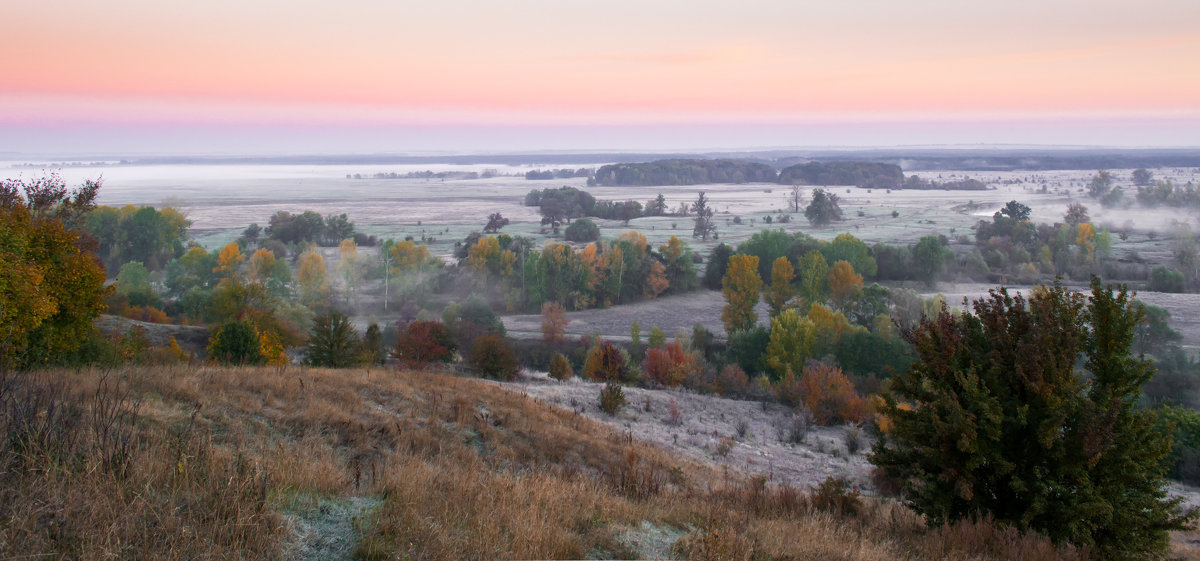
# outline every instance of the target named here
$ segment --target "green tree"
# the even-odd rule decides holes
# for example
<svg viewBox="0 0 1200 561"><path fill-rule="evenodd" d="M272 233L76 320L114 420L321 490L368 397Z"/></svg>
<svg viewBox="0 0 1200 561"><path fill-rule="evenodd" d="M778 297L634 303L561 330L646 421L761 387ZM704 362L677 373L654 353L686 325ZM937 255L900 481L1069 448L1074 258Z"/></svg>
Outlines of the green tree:
<svg viewBox="0 0 1200 561"><path fill-rule="evenodd" d="M511 346L505 338L496 334L488 334L476 338L472 343L466 362L477 371L487 377L502 380L513 380L519 372L519 367L516 355Z"/></svg>
<svg viewBox="0 0 1200 561"><path fill-rule="evenodd" d="M722 290L726 303L722 313L722 320L727 333L752 328L757 322L757 313L754 308L758 302L762 285L762 280L758 272L758 257L737 254L731 257L728 270L722 281Z"/></svg>
<svg viewBox="0 0 1200 561"><path fill-rule="evenodd" d="M799 263L799 294L808 304L825 302L829 293L829 265L822 253L816 250L804 254Z"/></svg>
<svg viewBox="0 0 1200 561"><path fill-rule="evenodd" d="M825 256L828 263L835 263L839 261L846 261L852 266L854 271L860 274L867 280L876 277L878 270L876 259L870 255L870 250L866 244L851 234L844 233L837 236L833 241L821 248L821 253Z"/></svg>
<svg viewBox="0 0 1200 561"><path fill-rule="evenodd" d="M823 189L815 189L812 194L812 198L810 204L806 207L804 212L807 219L815 226L819 226L826 225L832 222L843 220L843 215L839 203L839 199L837 195L832 193L828 193Z"/></svg>
<svg viewBox="0 0 1200 561"><path fill-rule="evenodd" d="M918 357L908 372L894 377L880 412L891 420L891 428L874 446L871 461L904 484L909 505L936 526L983 513L1021 530L1034 530L1053 539L1091 548L1102 559L1148 558L1166 550L1169 530L1188 528L1196 513L1180 509L1180 499L1168 499L1163 477L1171 440L1153 430L1154 413L1135 408L1142 385L1153 375L1149 362L1129 355L1134 328L1141 319L1139 309L1123 287L1115 294L1093 277L1091 299L1058 285L1034 294L1028 301L1001 289L974 303L973 312L953 316L945 307L938 317L926 320L909 336Z"/></svg>
<svg viewBox="0 0 1200 561"><path fill-rule="evenodd" d="M937 275L944 269L947 251L941 238L937 236L924 236L918 242L912 252L913 270L917 278L928 284L932 284Z"/></svg>
<svg viewBox="0 0 1200 561"><path fill-rule="evenodd" d="M327 313L318 315L314 318L309 340L308 352L306 362L314 366L334 368L343 368L359 364L362 357L362 351L357 334L347 317L341 313L332 311Z"/></svg>
<svg viewBox="0 0 1200 561"><path fill-rule="evenodd" d="M592 220L585 218L581 218L572 222L564 231L564 237L569 241L580 243L592 242L600 238L600 232L598 227Z"/></svg>
<svg viewBox="0 0 1200 561"><path fill-rule="evenodd" d="M261 347L260 335L252 322L247 320L225 322L212 333L207 351L212 359L224 364L239 365L256 365L263 364L267 358L263 353Z"/></svg>
<svg viewBox="0 0 1200 561"><path fill-rule="evenodd" d="M795 309L787 309L772 320L769 340L766 350L766 364L776 380L781 379L790 372L797 375L802 372L805 360L810 356L816 329L812 321Z"/></svg>

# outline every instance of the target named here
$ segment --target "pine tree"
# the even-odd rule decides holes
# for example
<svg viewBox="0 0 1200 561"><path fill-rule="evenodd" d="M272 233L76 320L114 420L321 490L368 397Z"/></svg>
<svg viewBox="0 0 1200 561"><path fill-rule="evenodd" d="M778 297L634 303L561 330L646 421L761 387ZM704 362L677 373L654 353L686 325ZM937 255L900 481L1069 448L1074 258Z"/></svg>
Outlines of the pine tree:
<svg viewBox="0 0 1200 561"><path fill-rule="evenodd" d="M907 372L892 378L881 412L893 425L874 446L871 461L904 483L909 506L937 525L985 513L1001 524L1041 533L1056 541L1086 546L1104 559L1149 558L1166 550L1169 530L1186 528L1196 516L1195 510L1182 511L1179 499L1167 499L1164 478L1171 437L1152 431L1153 413L1135 408L1142 386L1152 374L1148 361L1130 356L1134 328L1141 319L1140 311L1122 286L1116 295L1093 278L1091 299L1057 285L1036 293L1028 300L1001 289L974 303L973 312L953 316L945 307L936 318L927 318L908 336L919 358ZM1075 369L1082 360L1086 374Z"/></svg>
<svg viewBox="0 0 1200 561"><path fill-rule="evenodd" d="M362 355L357 333L345 315L335 311L315 316L309 340L307 363L316 366L335 368L344 368L359 363Z"/></svg>

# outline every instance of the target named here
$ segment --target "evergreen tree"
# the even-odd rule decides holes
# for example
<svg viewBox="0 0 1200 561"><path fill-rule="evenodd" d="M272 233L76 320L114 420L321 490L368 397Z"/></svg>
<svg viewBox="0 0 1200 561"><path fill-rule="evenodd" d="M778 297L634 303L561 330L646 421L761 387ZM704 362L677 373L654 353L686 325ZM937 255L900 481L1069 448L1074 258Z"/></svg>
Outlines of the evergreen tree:
<svg viewBox="0 0 1200 561"><path fill-rule="evenodd" d="M357 334L345 315L335 311L315 316L309 340L307 363L314 366L337 368L352 366L358 363L362 355Z"/></svg>
<svg viewBox="0 0 1200 561"><path fill-rule="evenodd" d="M1195 517L1195 510L1182 511L1179 499L1167 499L1164 477L1171 437L1153 431L1154 413L1135 408L1142 386L1153 374L1148 361L1130 356L1134 328L1142 318L1139 309L1123 286L1116 295L1093 278L1091 299L1057 285L1034 294L1028 301L1001 289L974 303L973 312L953 316L945 307L937 317L924 319L909 337L919 358L906 373L894 377L881 412L892 424L873 448L872 462L904 483L909 506L937 525L985 513L1001 523L1089 548L1104 559L1150 558L1166 550L1169 530L1186 528Z"/></svg>

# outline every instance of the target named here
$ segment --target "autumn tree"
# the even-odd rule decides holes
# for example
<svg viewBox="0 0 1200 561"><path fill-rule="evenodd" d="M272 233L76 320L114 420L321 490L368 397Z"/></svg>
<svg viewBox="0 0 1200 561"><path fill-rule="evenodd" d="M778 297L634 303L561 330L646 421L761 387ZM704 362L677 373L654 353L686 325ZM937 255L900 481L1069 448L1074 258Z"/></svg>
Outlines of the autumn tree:
<svg viewBox="0 0 1200 561"><path fill-rule="evenodd" d="M796 292L792 282L795 276L793 267L787 257L779 257L772 263L771 283L764 293L764 299L768 305L770 317L775 318L794 297Z"/></svg>
<svg viewBox="0 0 1200 561"><path fill-rule="evenodd" d="M364 263L354 239L345 239L339 243L339 259L337 269L349 298L353 302L357 302L358 290L365 276Z"/></svg>
<svg viewBox="0 0 1200 561"><path fill-rule="evenodd" d="M1086 547L1101 559L1149 558L1161 555L1168 546L1168 531L1189 527L1197 512L1181 510L1181 499L1168 499L1164 476L1171 438L1153 430L1154 412L1137 408L1142 386L1154 374L1150 361L1130 355L1134 329L1141 319L1138 307L1124 287L1114 291L1093 278L1090 298L1059 285L1035 292L1028 300L1000 289L973 303L972 312L954 315L944 308L937 317L925 319L909 336L919 358L907 372L893 377L880 411L890 419L891 429L877 441L870 460L904 485L908 505L936 526L984 514L1001 524L1038 532L1053 539Z"/></svg>
<svg viewBox="0 0 1200 561"><path fill-rule="evenodd" d="M296 279L298 283L301 303L313 310L326 307L328 303L329 289L325 262L320 252L313 248L301 254L298 260L298 270Z"/></svg>
<svg viewBox="0 0 1200 561"><path fill-rule="evenodd" d="M547 302L542 305L541 312L542 321L541 328L543 340L548 343L554 343L562 340L565 334L566 328L569 323L564 307L556 302Z"/></svg>
<svg viewBox="0 0 1200 561"><path fill-rule="evenodd" d="M506 381L514 379L519 373L519 364L515 353L511 345L503 336L496 334L488 334L476 338L472 343L465 361L475 370L486 377Z"/></svg>
<svg viewBox="0 0 1200 561"><path fill-rule="evenodd" d="M597 381L616 382L627 378L629 373L628 358L622 350L610 342L602 340L598 340L587 353L582 372L582 376L587 379Z"/></svg>
<svg viewBox="0 0 1200 561"><path fill-rule="evenodd" d="M754 306L758 303L762 284L762 280L758 272L758 257L736 254L731 257L727 271L722 281L722 292L726 302L722 312L722 321L728 334L753 327L757 322L757 313Z"/></svg>
<svg viewBox="0 0 1200 561"><path fill-rule="evenodd" d="M782 379L788 373L798 373L802 371L806 359L810 356L815 333L814 323L793 307L783 311L772 320L769 341L766 348L766 364L775 379Z"/></svg>
<svg viewBox="0 0 1200 561"><path fill-rule="evenodd" d="M411 323L398 334L397 342L393 350L393 355L403 364L413 367L422 367L434 362L448 362L454 358L456 346L452 333L443 323L435 321L416 321Z"/></svg>
<svg viewBox="0 0 1200 561"><path fill-rule="evenodd" d="M814 250L804 254L799 263L799 294L807 303L818 303L826 301L829 291L829 265L821 252Z"/></svg>
<svg viewBox="0 0 1200 561"><path fill-rule="evenodd" d="M678 340L670 342L663 348L654 348L648 349L642 362L643 373L654 383L667 387L676 387L682 384L687 377L700 371L700 363L695 356L685 351Z"/></svg>
<svg viewBox="0 0 1200 561"><path fill-rule="evenodd" d="M855 272L853 267L847 261L839 261L834 264L829 273L830 300L835 309L842 310L862 291L863 283L863 276Z"/></svg>
<svg viewBox="0 0 1200 561"><path fill-rule="evenodd" d="M0 368L30 368L50 363L77 349L92 331L92 322L104 308L103 300L109 289L104 288L105 273L100 262L87 251L92 243L80 233L86 213L92 209L100 186L97 180L70 191L59 176L51 175L30 181L7 179L0 182L0 332Z"/></svg>
<svg viewBox="0 0 1200 561"><path fill-rule="evenodd" d="M804 368L799 380L801 401L812 414L816 422L823 425L852 422L859 423L869 419L871 413L868 401L857 393L852 383L837 366L826 361L811 361Z"/></svg>

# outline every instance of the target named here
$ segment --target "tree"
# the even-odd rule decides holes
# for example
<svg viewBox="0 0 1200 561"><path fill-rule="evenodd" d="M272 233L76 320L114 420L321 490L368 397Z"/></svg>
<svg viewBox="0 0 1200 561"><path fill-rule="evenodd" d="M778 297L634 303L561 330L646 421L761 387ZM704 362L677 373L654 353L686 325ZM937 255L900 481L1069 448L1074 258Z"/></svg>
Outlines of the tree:
<svg viewBox="0 0 1200 561"><path fill-rule="evenodd" d="M483 230L484 233L498 233L500 229L501 229L509 224L509 219L504 217L498 212L489 214L488 221Z"/></svg>
<svg viewBox="0 0 1200 561"><path fill-rule="evenodd" d="M866 244L851 234L845 233L839 235L831 242L820 249L828 263L835 263L839 261L847 261L855 271L867 279L874 278L878 271L876 259L870 255L870 250Z"/></svg>
<svg viewBox="0 0 1200 561"><path fill-rule="evenodd" d="M653 348L646 351L642 364L643 373L654 383L667 387L676 387L680 385L691 375L700 370L700 364L696 357L685 351L679 341L674 341L661 348Z"/></svg>
<svg viewBox="0 0 1200 561"><path fill-rule="evenodd" d="M758 272L758 257L738 254L730 258L729 267L722 281L722 292L726 302L721 318L727 333L752 328L757 322L757 313L754 308L758 302L762 285L762 280Z"/></svg>
<svg viewBox="0 0 1200 561"><path fill-rule="evenodd" d="M790 189L789 195L788 196L789 210L794 213L799 213L802 199L802 191L799 184L793 184Z"/></svg>
<svg viewBox="0 0 1200 561"><path fill-rule="evenodd" d="M1090 222L1090 218L1088 215L1088 210L1084 205L1077 203L1072 203L1068 205L1067 210L1064 216L1064 222L1070 226L1075 227L1081 224Z"/></svg>
<svg viewBox="0 0 1200 561"><path fill-rule="evenodd" d="M722 242L713 248L705 265L704 278L704 286L711 290L715 290L720 289L722 280L727 270L730 256L733 254L733 248Z"/></svg>
<svg viewBox="0 0 1200 561"><path fill-rule="evenodd" d="M771 282L763 297L769 307L769 314L772 318L778 315L797 293L792 283L794 276L794 270L787 257L779 257L772 263Z"/></svg>
<svg viewBox="0 0 1200 561"><path fill-rule="evenodd" d="M474 340L467 358L467 363L480 373L487 377L506 381L514 379L519 372L518 362L514 351L511 346L503 336L496 334L489 334L478 337Z"/></svg>
<svg viewBox="0 0 1200 561"><path fill-rule="evenodd" d="M541 311L542 321L541 328L543 340L548 343L554 343L562 340L569 321L565 314L565 310L562 305L555 302L547 302L542 305Z"/></svg>
<svg viewBox="0 0 1200 561"><path fill-rule="evenodd" d="M829 273L830 301L834 308L838 310L843 310L862 292L863 282L863 276L856 273L853 267L846 261L839 261L834 264Z"/></svg>
<svg viewBox="0 0 1200 561"><path fill-rule="evenodd" d="M716 233L716 227L712 219L714 212L708 205L706 195L703 191L698 194L696 201L692 203L690 210L695 216L694 222L693 237L698 237L706 241Z"/></svg>
<svg viewBox="0 0 1200 561"><path fill-rule="evenodd" d="M584 378L596 381L616 382L626 378L629 372L627 357L620 349L608 341L598 340L587 353L584 364L582 374Z"/></svg>
<svg viewBox="0 0 1200 561"><path fill-rule="evenodd" d="M328 286L325 261L320 253L315 249L311 249L301 255L298 261L297 281L299 286L300 298L301 303L313 310L327 307L329 290Z"/></svg>
<svg viewBox="0 0 1200 561"><path fill-rule="evenodd" d="M257 365L265 363L267 358L262 351L262 342L259 332L251 321L245 320L225 322L212 333L207 350L208 355L214 360L223 364L242 365Z"/></svg>
<svg viewBox="0 0 1200 561"><path fill-rule="evenodd" d="M1153 180L1153 173L1144 168L1138 168L1133 171L1131 177L1134 184L1138 186L1147 186L1151 184Z"/></svg>
<svg viewBox="0 0 1200 561"><path fill-rule="evenodd" d="M823 189L815 189L812 194L812 198L810 204L806 207L804 212L806 217L812 225L817 226L826 225L835 221L841 221L843 218L842 211L839 205L839 199L837 195L832 193L828 193Z"/></svg>
<svg viewBox="0 0 1200 561"><path fill-rule="evenodd" d="M411 323L399 333L393 355L404 364L415 367L421 367L433 362L448 362L453 359L456 347L455 342L450 332L443 323L435 321L417 321Z"/></svg>
<svg viewBox="0 0 1200 561"><path fill-rule="evenodd" d="M786 309L772 320L769 341L766 348L766 364L777 381L790 373L801 372L806 359L810 356L816 329L812 321L795 309Z"/></svg>
<svg viewBox="0 0 1200 561"><path fill-rule="evenodd" d="M800 284L799 295L805 299L809 304L823 302L827 299L829 290L829 265L821 252L814 250L805 254L800 260L799 269Z"/></svg>
<svg viewBox="0 0 1200 561"><path fill-rule="evenodd" d="M1015 200L1011 200L1002 207L999 213L1017 222L1024 222L1029 221L1032 208Z"/></svg>
<svg viewBox="0 0 1200 561"><path fill-rule="evenodd" d="M9 179L0 181L0 334L0 368L30 368L51 363L76 350L92 331L92 322L104 308L104 299L110 290L104 287L105 273L101 263L86 250L92 243L80 233L87 214L93 207L100 183L89 181L79 188L71 191L56 174L29 182Z"/></svg>
<svg viewBox="0 0 1200 561"><path fill-rule="evenodd" d="M947 250L940 236L923 236L918 242L912 252L913 268L915 276L927 284L932 284L937 275L943 270L945 263Z"/></svg>
<svg viewBox="0 0 1200 561"><path fill-rule="evenodd" d="M595 241L599 239L600 233L598 226L592 220L585 218L580 218L571 223L564 232L564 235L567 240L579 243L583 243Z"/></svg>
<svg viewBox="0 0 1200 561"><path fill-rule="evenodd" d="M804 405L813 415L815 421L819 424L826 425L849 422L862 422L870 416L870 409L867 400L857 394L852 383L836 365L823 361L814 361L805 366L799 380L801 400Z"/></svg>
<svg viewBox="0 0 1200 561"><path fill-rule="evenodd" d="M337 268L341 276L351 301L357 301L358 289L365 275L364 264L358 250L358 246L353 239L343 239L339 245L339 251L340 257Z"/></svg>
<svg viewBox="0 0 1200 561"><path fill-rule="evenodd" d="M1057 284L1026 299L1001 289L973 303L973 312L954 316L945 307L936 318L926 319L909 336L919 358L906 373L893 377L880 412L890 419L891 429L876 442L870 459L890 477L903 481L909 505L935 526L983 514L1004 524L1089 548L1102 559L1146 558L1162 552L1168 544L1168 531L1189 527L1197 512L1180 508L1181 499L1168 499L1163 478L1171 439L1153 431L1154 413L1136 408L1141 387L1154 373L1148 361L1129 354L1140 311L1123 286L1116 294L1093 277L1090 299Z"/></svg>
<svg viewBox="0 0 1200 561"><path fill-rule="evenodd" d="M573 375L572 367L568 359L560 353L555 353L551 359L548 371L550 377L560 381L564 381L570 379Z"/></svg>
<svg viewBox="0 0 1200 561"><path fill-rule="evenodd" d="M327 313L318 315L314 318L309 340L306 362L314 366L334 368L343 368L359 364L362 354L357 334L347 317L339 312L332 311Z"/></svg>
<svg viewBox="0 0 1200 561"><path fill-rule="evenodd" d="M656 197L656 198L647 202L644 211L644 216L661 216L665 214L667 210L667 205L664 197L660 192Z"/></svg>

